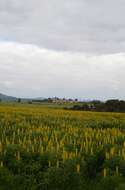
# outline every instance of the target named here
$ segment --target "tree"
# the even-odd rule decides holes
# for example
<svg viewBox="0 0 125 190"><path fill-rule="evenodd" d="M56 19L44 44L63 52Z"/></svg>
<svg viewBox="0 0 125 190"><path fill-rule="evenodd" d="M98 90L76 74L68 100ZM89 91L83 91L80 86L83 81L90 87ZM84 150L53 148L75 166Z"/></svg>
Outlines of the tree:
<svg viewBox="0 0 125 190"><path fill-rule="evenodd" d="M17 102L20 103L21 102L21 98L18 98Z"/></svg>

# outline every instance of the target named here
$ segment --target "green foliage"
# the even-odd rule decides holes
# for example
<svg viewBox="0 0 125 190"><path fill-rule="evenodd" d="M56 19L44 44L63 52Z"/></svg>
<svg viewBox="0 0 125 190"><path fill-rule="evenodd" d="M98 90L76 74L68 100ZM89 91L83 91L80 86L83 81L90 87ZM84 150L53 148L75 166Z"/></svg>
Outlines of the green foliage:
<svg viewBox="0 0 125 190"><path fill-rule="evenodd" d="M116 190L119 186L119 185L123 183L123 179L121 177L115 176L109 176L111 177L107 177L103 179L99 182L97 186L97 190Z"/></svg>
<svg viewBox="0 0 125 190"><path fill-rule="evenodd" d="M123 183L119 185L115 190L125 190L125 183Z"/></svg>
<svg viewBox="0 0 125 190"><path fill-rule="evenodd" d="M55 167L48 169L47 173L45 174L45 178L46 184L48 188L48 189L55 190L80 190L81 188L81 179L80 174L76 173L74 165L72 161L68 161L68 163L65 163L63 167L57 168Z"/></svg>

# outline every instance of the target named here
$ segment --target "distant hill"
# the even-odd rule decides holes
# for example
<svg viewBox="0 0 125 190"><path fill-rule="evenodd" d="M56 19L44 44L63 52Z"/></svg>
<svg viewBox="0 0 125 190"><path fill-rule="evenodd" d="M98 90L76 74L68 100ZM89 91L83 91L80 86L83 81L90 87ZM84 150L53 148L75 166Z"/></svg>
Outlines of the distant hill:
<svg viewBox="0 0 125 190"><path fill-rule="evenodd" d="M42 100L47 99L42 97L38 97L36 98L32 98L35 100Z"/></svg>
<svg viewBox="0 0 125 190"><path fill-rule="evenodd" d="M17 98L12 96L8 96L4 94L0 93L0 100L5 101L16 101L17 99Z"/></svg>

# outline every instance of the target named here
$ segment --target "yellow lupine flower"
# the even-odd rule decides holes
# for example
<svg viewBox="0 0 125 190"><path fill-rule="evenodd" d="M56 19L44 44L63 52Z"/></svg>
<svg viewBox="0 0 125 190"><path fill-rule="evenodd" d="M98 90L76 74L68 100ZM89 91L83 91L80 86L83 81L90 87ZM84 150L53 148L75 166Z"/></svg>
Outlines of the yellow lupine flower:
<svg viewBox="0 0 125 190"><path fill-rule="evenodd" d="M76 167L77 174L78 173L80 172L80 164L77 164Z"/></svg>
<svg viewBox="0 0 125 190"><path fill-rule="evenodd" d="M104 179L106 177L107 173L107 169L105 168L103 169L103 173Z"/></svg>

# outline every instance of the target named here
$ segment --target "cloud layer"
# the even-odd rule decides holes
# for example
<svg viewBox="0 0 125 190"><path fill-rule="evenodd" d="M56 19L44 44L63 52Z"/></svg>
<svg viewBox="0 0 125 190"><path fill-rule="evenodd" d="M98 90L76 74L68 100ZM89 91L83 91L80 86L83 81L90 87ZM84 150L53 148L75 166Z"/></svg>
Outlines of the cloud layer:
<svg viewBox="0 0 125 190"><path fill-rule="evenodd" d="M21 0L0 0L0 92L4 92L11 95L30 97L31 96L52 96L69 97L96 98L125 98L125 93L124 87L125 79L125 24L124 20L125 16L125 0L76 0Z"/></svg>
<svg viewBox="0 0 125 190"><path fill-rule="evenodd" d="M0 35L2 38L2 40L17 41L23 43L30 43L38 45L44 48L50 49L54 49L60 51L77 51L93 53L99 54L110 53L116 53L125 51L125 24L124 20L125 16L125 0L76 0L66 0L68 1L60 0L6 0L0 0Z"/></svg>
<svg viewBox="0 0 125 190"><path fill-rule="evenodd" d="M97 98L101 99L110 98L124 98L125 94L125 90L123 89L125 78L124 72L125 68L124 59L125 61L125 54L123 53L118 54L100 55L92 56L92 55L75 52L76 53L62 51L58 52L57 51L40 48L34 45L29 45L17 43L6 43L0 42L0 60L1 58L0 67L0 91L3 92L18 96L31 97L39 96L46 97L52 96L67 97L80 97L88 99L90 98L93 99Z"/></svg>

